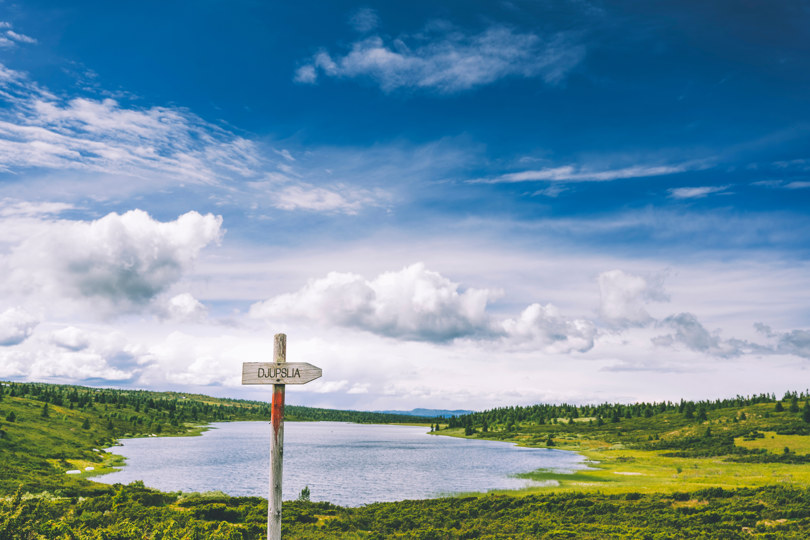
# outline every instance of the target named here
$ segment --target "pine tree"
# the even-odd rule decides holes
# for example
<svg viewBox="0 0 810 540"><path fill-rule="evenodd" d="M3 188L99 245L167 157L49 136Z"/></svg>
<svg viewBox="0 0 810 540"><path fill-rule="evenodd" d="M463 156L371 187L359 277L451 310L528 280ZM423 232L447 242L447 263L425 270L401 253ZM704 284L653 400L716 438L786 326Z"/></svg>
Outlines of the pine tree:
<svg viewBox="0 0 810 540"><path fill-rule="evenodd" d="M41 413L41 417L46 418L50 417L49 416L49 410L48 403L45 403L42 408Z"/></svg>
<svg viewBox="0 0 810 540"><path fill-rule="evenodd" d="M802 417L805 423L810 423L810 401L807 401L804 406L803 411Z"/></svg>
<svg viewBox="0 0 810 540"><path fill-rule="evenodd" d="M305 486L301 491L298 497L298 501L310 501L310 496L311 494L309 486Z"/></svg>
<svg viewBox="0 0 810 540"><path fill-rule="evenodd" d="M798 397L794 395L791 399L791 404L790 402L789 410L791 413L795 413L799 412Z"/></svg>
<svg viewBox="0 0 810 540"><path fill-rule="evenodd" d="M684 406L683 412L686 419L690 419L694 418L694 413L695 407L693 402L686 402Z"/></svg>

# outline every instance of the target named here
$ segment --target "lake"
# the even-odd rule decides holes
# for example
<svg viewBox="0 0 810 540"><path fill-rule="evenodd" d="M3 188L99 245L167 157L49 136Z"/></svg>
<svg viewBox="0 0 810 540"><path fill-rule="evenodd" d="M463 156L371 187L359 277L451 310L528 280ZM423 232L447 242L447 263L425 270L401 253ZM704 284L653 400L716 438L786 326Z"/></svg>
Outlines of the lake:
<svg viewBox="0 0 810 540"><path fill-rule="evenodd" d="M331 422L285 422L283 496L285 500L294 499L306 485L310 487L312 501L327 501L344 506L357 506L374 502L429 498L456 493L481 492L497 489L515 489L538 484L512 475L542 469L569 471L586 467L585 458L577 453L552 449L529 449L502 442L463 439L430 435L425 427L355 424ZM94 478L98 482L126 484L141 479L147 486L166 491L201 492L218 490L231 495L268 497L270 424L266 422L211 423L212 428L199 437L158 437L122 440L120 445L108 450L127 458L127 465L120 471Z"/></svg>

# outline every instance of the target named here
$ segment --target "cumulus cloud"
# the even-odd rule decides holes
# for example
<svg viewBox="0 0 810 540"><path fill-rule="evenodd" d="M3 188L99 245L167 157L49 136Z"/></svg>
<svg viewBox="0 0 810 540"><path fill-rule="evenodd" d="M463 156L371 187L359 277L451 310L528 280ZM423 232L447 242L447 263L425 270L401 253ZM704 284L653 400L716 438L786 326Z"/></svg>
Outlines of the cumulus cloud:
<svg viewBox="0 0 810 540"><path fill-rule="evenodd" d="M41 293L99 301L110 307L126 310L146 305L180 279L190 268L201 249L221 238L221 217L190 212L171 222L158 222L139 209L120 214L112 213L96 221L73 221L61 220L42 223L38 233L24 240L13 249L8 261L10 273L7 285L32 293Z"/></svg>
<svg viewBox="0 0 810 540"><path fill-rule="evenodd" d="M159 315L164 318L179 322L186 321L199 321L205 318L208 309L190 293L181 293L169 299L158 311Z"/></svg>
<svg viewBox="0 0 810 540"><path fill-rule="evenodd" d="M88 334L82 330L73 326L69 326L53 332L51 335L51 341L56 345L65 349L73 351L79 351L90 347L90 338Z"/></svg>
<svg viewBox="0 0 810 540"><path fill-rule="evenodd" d="M119 331L97 330L89 330L73 326L67 326L48 331L40 326L31 338L15 347L0 351L0 374L7 376L20 376L32 379L55 379L61 381L86 382L90 381L129 382L134 381L150 361L146 349L129 341Z"/></svg>
<svg viewBox="0 0 810 540"><path fill-rule="evenodd" d="M584 47L571 36L566 34L542 37L532 33L518 33L504 26L493 26L478 34L469 34L449 28L444 24L434 24L424 33L414 36L405 36L389 41L375 35L353 43L346 54L336 56L322 50L297 70L295 78L296 82L312 84L317 82L318 75L347 78L367 77L377 82L385 92L406 88L428 89L450 94L489 84L506 77L541 78L548 84L558 84L580 63L585 53Z"/></svg>
<svg viewBox="0 0 810 540"><path fill-rule="evenodd" d="M20 307L14 307L0 313L0 345L5 347L19 344L26 340L32 333L39 323L39 319Z"/></svg>
<svg viewBox="0 0 810 540"><path fill-rule="evenodd" d="M546 352L552 353L585 352L593 348L596 328L592 322L584 319L569 319L562 316L557 308L550 304L543 306L536 303L527 307L518 318L505 320L502 325L507 337L513 342L525 345L539 345Z"/></svg>
<svg viewBox="0 0 810 540"><path fill-rule="evenodd" d="M597 328L590 320L566 318L554 305L531 304L515 318L499 319L488 312L488 304L501 296L502 292L488 289L461 289L458 284L418 263L396 272L386 272L370 281L356 274L332 272L324 278L313 280L297 292L281 295L253 305L250 312L253 317L281 320L293 317L313 320L326 324L360 329L380 335L416 341L445 342L460 338L491 340L503 340L509 347L538 349L548 352L585 352L593 347Z"/></svg>
<svg viewBox="0 0 810 540"><path fill-rule="evenodd" d="M761 323L755 323L755 327L757 331L776 341L776 345L773 348L774 352L785 354L793 354L805 358L810 358L810 331L806 330L798 329L786 332L775 332L768 326Z"/></svg>
<svg viewBox="0 0 810 540"><path fill-rule="evenodd" d="M622 327L635 326L642 326L654 321L646 310L645 305L648 301L661 301L667 299L660 282L652 283L643 277L626 273L617 269L601 273L598 278L598 283L600 291L600 314L602 319L612 326Z"/></svg>
<svg viewBox="0 0 810 540"><path fill-rule="evenodd" d="M499 296L499 292L482 289L469 289L459 292L459 285L418 263L396 272L385 273L370 281L356 274L332 272L324 278L311 281L298 292L281 295L253 305L250 312L253 317L276 319L292 316L317 320L336 325L357 328L388 336L414 340L447 341L458 337L478 334L490 330L485 307L489 301Z"/></svg>
<svg viewBox="0 0 810 540"><path fill-rule="evenodd" d="M667 326L673 329L675 333L653 338L653 343L658 346L671 347L677 345L683 346L691 350L721 357L729 357L738 356L749 350L753 350L764 353L768 352L767 348L738 339L721 339L719 331L709 332L694 314L688 313L681 313L667 317L661 322L662 326Z"/></svg>
<svg viewBox="0 0 810 540"><path fill-rule="evenodd" d="M806 358L810 358L810 331L797 329L784 333L779 336L779 351L800 356Z"/></svg>

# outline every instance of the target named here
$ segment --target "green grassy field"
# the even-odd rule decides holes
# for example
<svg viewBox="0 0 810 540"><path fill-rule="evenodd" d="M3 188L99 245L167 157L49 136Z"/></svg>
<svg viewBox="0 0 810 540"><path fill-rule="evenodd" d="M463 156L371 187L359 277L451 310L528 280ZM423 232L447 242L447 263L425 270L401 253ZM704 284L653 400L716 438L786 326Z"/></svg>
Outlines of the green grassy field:
<svg viewBox="0 0 810 540"><path fill-rule="evenodd" d="M548 447L548 437L554 442L552 448L576 451L589 459L589 469L570 473L555 471L533 471L522 476L544 485L512 493L519 495L544 492L665 493L692 491L715 487L728 489L774 485L810 485L810 459L802 459L810 455L810 424L803 419L803 411L789 412L787 404L782 412L775 412L775 403L760 403L736 407L723 407L707 412L705 420L688 419L676 411L664 412L651 417L635 417L598 425L595 418L555 419L553 423L518 423L508 431L497 425L465 435L465 427L447 428L434 432L439 435L507 441L530 447Z"/></svg>
<svg viewBox="0 0 810 540"><path fill-rule="evenodd" d="M776 401L773 397L697 403L612 405L592 407L542 406L488 411L444 422L434 434L506 441L528 446L578 451L589 460L589 469L570 473L558 471L531 471L522 476L539 483L525 490L344 508L305 500L284 502L284 533L286 538L337 538L360 539L407 538L435 539L602 538L782 538L810 539L810 416L804 393ZM50 385L5 385L0 396L0 540L47 538L62 539L264 539L267 503L264 499L211 494L159 493L138 483L110 486L92 482L92 477L122 464L120 458L102 450L119 438L136 435L185 435L199 433L206 422L267 419L267 404L170 393L83 389ZM380 421L373 413L296 408L297 420ZM393 424L403 418L386 417Z"/></svg>

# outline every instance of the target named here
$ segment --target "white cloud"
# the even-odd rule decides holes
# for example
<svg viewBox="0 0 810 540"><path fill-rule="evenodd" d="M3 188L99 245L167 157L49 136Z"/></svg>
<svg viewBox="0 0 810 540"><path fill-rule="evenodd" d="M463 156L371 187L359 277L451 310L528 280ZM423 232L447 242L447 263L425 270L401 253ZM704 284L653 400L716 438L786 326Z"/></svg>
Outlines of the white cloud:
<svg viewBox="0 0 810 540"><path fill-rule="evenodd" d="M7 36L17 42L22 43L33 44L38 43L36 39L26 35L15 32L9 29L6 33Z"/></svg>
<svg viewBox="0 0 810 540"><path fill-rule="evenodd" d="M6 262L9 267L6 287L11 291L21 291L25 294L76 298L88 300L109 308L128 310L146 305L180 279L188 270L202 248L219 240L222 234L220 217L189 212L170 222L158 222L142 211L134 210L121 215L113 213L95 221L61 221L41 222L38 232L24 240L13 249Z"/></svg>
<svg viewBox="0 0 810 540"><path fill-rule="evenodd" d="M352 27L357 31L362 33L369 32L377 28L380 22L378 14L375 10L368 8L359 9L350 17L349 22Z"/></svg>
<svg viewBox="0 0 810 540"><path fill-rule="evenodd" d="M336 185L329 188L318 187L304 183L299 183L295 185L288 185L273 192L274 207L285 210L303 210L320 212L343 213L351 215L357 214L361 209L370 206L376 206L383 197L382 193L372 193L367 190L353 188L343 185Z"/></svg>
<svg viewBox="0 0 810 540"><path fill-rule="evenodd" d="M342 56L333 56L323 50L296 71L295 81L306 83L316 83L318 73L331 77L368 77L376 81L384 91L389 92L403 88L431 89L446 94L455 93L491 83L506 77L542 78L548 84L559 84L584 57L584 47L568 35L560 34L546 38L531 33L521 34L502 26L494 26L478 34L467 34L449 29L444 25L434 25L437 29L434 35L430 32L411 37L405 36L387 43L381 36L372 36L352 44L349 52Z"/></svg>
<svg viewBox="0 0 810 540"><path fill-rule="evenodd" d="M0 22L0 48L7 48L16 47L17 45L22 43L27 44L33 44L37 43L37 40L29 36L11 30L12 26L11 23L5 22Z"/></svg>
<svg viewBox="0 0 810 540"><path fill-rule="evenodd" d="M810 358L810 331L798 329L783 333L779 337L779 352L794 354L806 358Z"/></svg>
<svg viewBox="0 0 810 540"><path fill-rule="evenodd" d="M206 307L189 293L182 293L172 297L166 301L165 305L158 309L158 314L164 318L177 322L188 321L199 321L205 318L208 311Z"/></svg>
<svg viewBox="0 0 810 540"><path fill-rule="evenodd" d="M660 301L665 300L666 296L660 283L651 283L643 277L626 273L620 270L613 270L599 274L598 283L600 291L600 317L610 325L621 327L643 325L650 323L653 319L646 310L645 305L648 301Z"/></svg>
<svg viewBox="0 0 810 540"><path fill-rule="evenodd" d="M184 109L162 107L140 108L124 106L112 99L95 100L86 97L64 100L44 90L21 73L2 67L0 71L0 98L7 104L0 118L0 164L8 171L30 168L73 170L120 175L148 180L157 178L216 185L222 176L235 175L245 177L257 176L263 162L262 156L254 143L202 120Z"/></svg>
<svg viewBox="0 0 810 540"><path fill-rule="evenodd" d="M617 169L599 170L591 170L570 165L504 174L493 178L483 178L469 181L471 183L512 183L541 181L564 182L597 182L668 175L689 171L697 166L693 164L681 164L679 165L665 165L635 166Z"/></svg>
<svg viewBox="0 0 810 540"><path fill-rule="evenodd" d="M727 340L720 337L720 331L709 332L700 322L696 316L690 313L682 313L668 317L660 323L664 326L670 326L676 333L653 338L653 343L658 346L669 347L680 345L694 351L700 352L719 357L731 357L738 356L749 350L754 350L760 353L766 353L770 352L767 348L741 340L732 338Z"/></svg>
<svg viewBox="0 0 810 540"><path fill-rule="evenodd" d="M349 381L344 379L341 380L331 381L316 380L307 387L307 390L317 393L322 394L350 391L349 386Z"/></svg>
<svg viewBox="0 0 810 540"><path fill-rule="evenodd" d="M34 380L53 379L60 381L84 382L101 380L120 382L134 382L149 362L145 349L128 341L122 333L108 328L89 330L71 325L52 330L53 325L47 323L39 326L31 338L15 347L0 352L0 373L29 378Z"/></svg>
<svg viewBox="0 0 810 540"><path fill-rule="evenodd" d="M701 187L694 187L672 188L668 190L671 198L680 199L690 199L703 198L711 194L725 192L729 186L703 186Z"/></svg>
<svg viewBox="0 0 810 540"><path fill-rule="evenodd" d="M310 281L305 287L294 293L284 294L253 305L250 312L253 317L279 321L295 318L313 320L323 324L354 328L384 336L427 342L445 342L460 338L483 339L493 341L504 340L509 347L541 349L548 352L586 351L593 347L596 327L590 320L565 318L555 306L535 304L528 306L518 317L499 320L487 311L488 304L502 295L500 290L478 289L460 290L460 285L418 263L397 272L387 272L370 281L356 274L332 272L324 278Z"/></svg>
<svg viewBox="0 0 810 540"><path fill-rule="evenodd" d="M241 367L243 362L256 361L269 361L272 354L272 336L237 334L226 334L203 327L197 334L175 331L148 346L149 357L151 364L142 377L144 384L160 384L166 381L176 384L201 385L220 385L239 386L241 382Z"/></svg>
<svg viewBox="0 0 810 540"><path fill-rule="evenodd" d="M793 354L805 358L810 358L810 331L806 330L798 329L786 332L775 332L768 326L758 322L755 326L756 330L768 337L776 340L776 345L772 348L776 353L787 354Z"/></svg>
<svg viewBox="0 0 810 540"><path fill-rule="evenodd" d="M69 326L53 332L51 335L51 341L56 345L72 351L79 351L90 347L90 336L82 330L73 326Z"/></svg>
<svg viewBox="0 0 810 540"><path fill-rule="evenodd" d="M40 322L38 318L19 307L14 307L6 310L0 314L0 346L6 347L16 345L23 342L29 337Z"/></svg>
<svg viewBox="0 0 810 540"><path fill-rule="evenodd" d="M313 84L317 82L317 70L315 66L307 64L309 65L304 65L298 68L295 73L294 81L300 83L309 84Z"/></svg>
<svg viewBox="0 0 810 540"><path fill-rule="evenodd" d="M292 162L296 161L295 159L290 152L286 149L282 149L280 150L274 149L273 151L282 157L286 160Z"/></svg>
<svg viewBox="0 0 810 540"><path fill-rule="evenodd" d="M0 201L0 218L20 217L29 218L35 218L56 215L68 210L72 209L75 207L71 203L40 201L41 202L17 200L6 198Z"/></svg>
<svg viewBox="0 0 810 540"><path fill-rule="evenodd" d="M460 293L459 285L418 263L396 272L387 272L370 281L359 275L333 272L321 279L311 281L296 293L284 294L253 305L250 312L253 317L276 319L288 317L301 317L337 325L358 328L383 335L408 339L434 341L447 341L458 337L490 332L486 306L488 302L499 296L499 292L482 289L468 289Z"/></svg>
<svg viewBox="0 0 810 540"><path fill-rule="evenodd" d="M592 322L584 319L569 319L562 316L557 308L550 304L544 306L536 303L527 307L517 319L508 319L502 323L509 340L522 346L541 346L546 353L558 353L585 352L593 348L596 334L596 328Z"/></svg>

